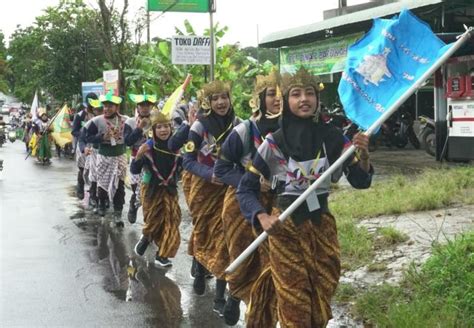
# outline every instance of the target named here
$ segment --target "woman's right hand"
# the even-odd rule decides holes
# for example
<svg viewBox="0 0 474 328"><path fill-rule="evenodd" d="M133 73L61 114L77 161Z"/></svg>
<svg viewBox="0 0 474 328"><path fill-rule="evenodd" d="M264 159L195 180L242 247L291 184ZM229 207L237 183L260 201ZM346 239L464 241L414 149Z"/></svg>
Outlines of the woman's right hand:
<svg viewBox="0 0 474 328"><path fill-rule="evenodd" d="M138 150L136 155L136 159L140 159L150 148L148 144L144 143L145 144L142 144Z"/></svg>
<svg viewBox="0 0 474 328"><path fill-rule="evenodd" d="M262 227L268 234L272 234L272 233L276 227L281 224L281 222L278 218L278 217L274 215L270 215L266 213L260 213L256 215Z"/></svg>

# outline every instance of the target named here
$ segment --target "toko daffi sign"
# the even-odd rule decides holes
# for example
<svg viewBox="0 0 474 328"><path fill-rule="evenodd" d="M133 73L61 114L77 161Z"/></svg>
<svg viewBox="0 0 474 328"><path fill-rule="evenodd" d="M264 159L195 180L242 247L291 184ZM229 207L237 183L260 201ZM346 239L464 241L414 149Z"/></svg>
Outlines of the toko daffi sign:
<svg viewBox="0 0 474 328"><path fill-rule="evenodd" d="M206 65L210 64L211 53L210 46L211 41L210 37L202 36L173 36L172 41L172 64L199 65L199 64Z"/></svg>

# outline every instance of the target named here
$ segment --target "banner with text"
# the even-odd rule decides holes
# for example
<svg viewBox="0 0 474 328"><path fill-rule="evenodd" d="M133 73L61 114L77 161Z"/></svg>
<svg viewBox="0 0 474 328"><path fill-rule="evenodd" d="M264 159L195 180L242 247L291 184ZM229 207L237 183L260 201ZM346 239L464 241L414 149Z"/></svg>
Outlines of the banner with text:
<svg viewBox="0 0 474 328"><path fill-rule="evenodd" d="M209 0L148 0L148 11L155 11L178 12L209 12Z"/></svg>
<svg viewBox="0 0 474 328"><path fill-rule="evenodd" d="M211 52L210 45L210 37L196 36L173 36L172 41L172 64L199 65L210 65Z"/></svg>
<svg viewBox="0 0 474 328"><path fill-rule="evenodd" d="M364 33L357 33L341 37L337 37L322 41L319 41L294 47L280 48L280 73L295 73L300 66L303 66L315 75L327 74L341 72L344 70L347 54L348 47L357 41Z"/></svg>

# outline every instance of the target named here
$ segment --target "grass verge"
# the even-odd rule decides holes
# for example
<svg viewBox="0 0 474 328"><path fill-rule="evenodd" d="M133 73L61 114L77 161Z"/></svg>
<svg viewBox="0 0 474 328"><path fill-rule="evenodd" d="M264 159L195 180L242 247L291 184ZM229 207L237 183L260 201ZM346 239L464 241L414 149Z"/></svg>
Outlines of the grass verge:
<svg viewBox="0 0 474 328"><path fill-rule="evenodd" d="M433 255L419 270L410 267L400 287L385 285L374 287L369 291L357 297L354 308L356 315L364 319L367 324L381 327L474 327L474 230L443 246L435 247ZM345 296L353 296L355 292L346 286L341 294Z"/></svg>
<svg viewBox="0 0 474 328"><path fill-rule="evenodd" d="M415 178L411 176L396 176L389 180L373 184L372 188L357 191L351 190L338 191L331 196L331 211L337 219L338 223L339 238L344 269L353 269L369 262L373 258L374 250L374 235L369 234L366 229L356 226L359 219L382 215L399 214L404 212L430 210L459 203L468 204L474 204L474 167L459 167L449 169L427 170ZM382 236L390 243L403 241L404 236L392 231L381 231Z"/></svg>

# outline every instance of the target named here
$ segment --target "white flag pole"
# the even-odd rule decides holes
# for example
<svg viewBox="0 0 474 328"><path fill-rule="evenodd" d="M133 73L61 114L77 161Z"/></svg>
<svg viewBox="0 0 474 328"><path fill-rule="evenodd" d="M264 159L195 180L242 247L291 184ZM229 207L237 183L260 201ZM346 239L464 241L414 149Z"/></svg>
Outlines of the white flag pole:
<svg viewBox="0 0 474 328"><path fill-rule="evenodd" d="M373 123L365 133L370 136L374 132L381 126L383 122L389 118L427 79L469 39L473 31L473 27L469 27L447 51L404 93L398 100ZM283 222L288 218L324 180L328 178L355 152L356 148L352 144L334 163L302 194L279 216L279 220ZM226 268L225 273L231 273L269 236L265 231L257 237L247 249L243 252Z"/></svg>

